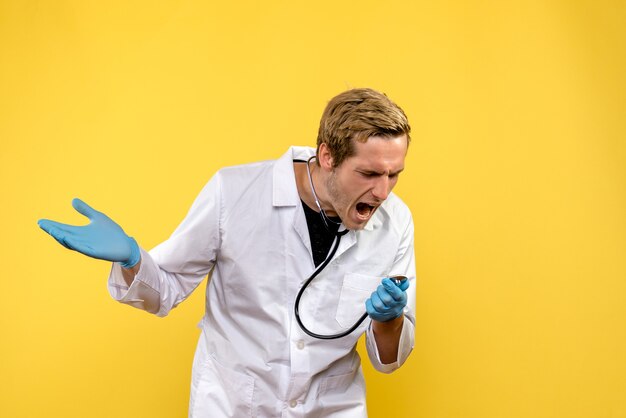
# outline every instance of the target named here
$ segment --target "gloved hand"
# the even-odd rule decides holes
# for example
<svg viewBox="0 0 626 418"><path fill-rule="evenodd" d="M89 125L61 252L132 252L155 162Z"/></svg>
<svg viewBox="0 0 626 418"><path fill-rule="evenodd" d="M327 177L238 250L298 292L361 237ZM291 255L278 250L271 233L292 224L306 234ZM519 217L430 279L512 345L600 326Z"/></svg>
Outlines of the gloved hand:
<svg viewBox="0 0 626 418"><path fill-rule="evenodd" d="M80 199L75 198L72 202L73 207L80 213L88 217L91 222L84 226L72 226L45 219L38 220L39 226L57 240L61 244L67 248L81 253L91 257L121 263L124 268L131 268L139 262L141 257L138 245L134 239L126 234L120 226L103 213L96 211Z"/></svg>
<svg viewBox="0 0 626 418"><path fill-rule="evenodd" d="M404 280L397 285L389 278L384 278L376 291L373 292L370 298L366 300L366 311L372 319L380 322L384 322L392 320L402 315L403 309L407 303L407 296L405 291L409 286L409 280Z"/></svg>

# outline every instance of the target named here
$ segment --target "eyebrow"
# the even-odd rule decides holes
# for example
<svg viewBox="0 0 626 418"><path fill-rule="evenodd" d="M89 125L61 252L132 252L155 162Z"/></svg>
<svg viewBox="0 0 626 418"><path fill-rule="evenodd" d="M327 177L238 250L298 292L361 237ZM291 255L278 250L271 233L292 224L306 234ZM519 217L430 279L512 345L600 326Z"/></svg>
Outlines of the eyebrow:
<svg viewBox="0 0 626 418"><path fill-rule="evenodd" d="M368 175L374 174L380 176L385 175L385 172L382 172L368 169L364 169L356 168L355 170ZM399 175L403 170L404 172L404 166L403 168L395 172L391 172L390 171L389 176Z"/></svg>

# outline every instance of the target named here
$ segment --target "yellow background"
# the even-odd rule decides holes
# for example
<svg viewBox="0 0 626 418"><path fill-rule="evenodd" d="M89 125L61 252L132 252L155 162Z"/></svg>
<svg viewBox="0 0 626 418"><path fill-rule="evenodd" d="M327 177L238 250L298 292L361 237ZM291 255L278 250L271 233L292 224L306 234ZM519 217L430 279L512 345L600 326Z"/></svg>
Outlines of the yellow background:
<svg viewBox="0 0 626 418"><path fill-rule="evenodd" d="M346 88L368 86L384 91L405 109L413 126L413 143L397 189L415 216L418 284L416 347L406 366L390 376L378 374L365 362L370 417L479 418L626 417L626 5L617 1L268 1L264 2L136 1L0 1L0 255L2 263L0 302L0 417L186 417L191 362L203 308L203 287L164 320L113 302L105 288L109 265L65 250L35 225L40 217L81 225L85 220L70 207L71 198L79 196L117 221L147 249L168 238L205 182L221 166L279 157L290 144L314 145L318 120L328 99Z"/></svg>

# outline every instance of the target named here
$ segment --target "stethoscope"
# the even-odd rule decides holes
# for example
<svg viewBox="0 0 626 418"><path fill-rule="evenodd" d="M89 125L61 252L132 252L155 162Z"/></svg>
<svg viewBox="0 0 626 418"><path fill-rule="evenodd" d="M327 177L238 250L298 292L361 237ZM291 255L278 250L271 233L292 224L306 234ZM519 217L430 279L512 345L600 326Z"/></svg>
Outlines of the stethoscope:
<svg viewBox="0 0 626 418"><path fill-rule="evenodd" d="M335 334L318 334L311 331L303 324L299 314L299 306L300 300L305 290L308 286L323 270L330 262L335 254L339 246L342 237L348 233L349 229L345 229L336 232L335 239L327 257L315 270L302 286L297 294L294 306L294 310L297 323L304 332L310 336L319 339L336 339L344 337L351 333L361 325L368 315L366 311L350 328ZM327 229L330 229L328 222L335 222L327 216L320 203L315 190L309 165L312 160L317 157L313 156L306 161L307 174L310 186L316 205L320 212L320 215ZM390 277L398 287L403 281L407 279L406 276L397 275Z"/></svg>

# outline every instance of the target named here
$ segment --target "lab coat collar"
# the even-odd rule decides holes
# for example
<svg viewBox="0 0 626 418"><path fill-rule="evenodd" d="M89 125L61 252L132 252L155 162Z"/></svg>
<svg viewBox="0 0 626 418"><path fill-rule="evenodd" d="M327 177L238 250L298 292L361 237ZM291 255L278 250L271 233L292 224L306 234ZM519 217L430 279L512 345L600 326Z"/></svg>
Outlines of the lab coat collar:
<svg viewBox="0 0 626 418"><path fill-rule="evenodd" d="M315 155L315 149L310 147L293 146L275 162L273 170L273 204L275 207L290 206L296 206L300 204L300 197L298 193L293 168L293 160L308 160L311 156ZM382 208L379 208L364 228L364 230L370 231L378 227L382 224L381 216L380 212Z"/></svg>
<svg viewBox="0 0 626 418"><path fill-rule="evenodd" d="M366 231L370 231L375 229L379 227L382 223L381 217L380 208L378 208L373 216L368 222L365 226L364 229Z"/></svg>
<svg viewBox="0 0 626 418"><path fill-rule="evenodd" d="M293 146L275 162L273 170L273 205L277 207L286 206L298 206L300 199L297 189L293 165L293 159L306 160L315 154L315 149L308 147Z"/></svg>

